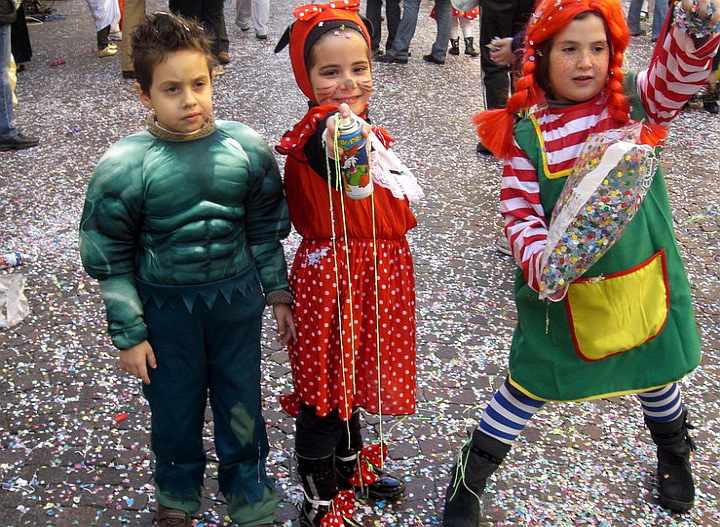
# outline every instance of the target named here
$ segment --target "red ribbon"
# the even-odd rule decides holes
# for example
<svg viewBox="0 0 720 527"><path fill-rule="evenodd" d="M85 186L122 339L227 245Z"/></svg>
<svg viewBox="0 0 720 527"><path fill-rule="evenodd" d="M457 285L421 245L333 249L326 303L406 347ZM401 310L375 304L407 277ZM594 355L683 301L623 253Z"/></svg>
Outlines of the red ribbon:
<svg viewBox="0 0 720 527"><path fill-rule="evenodd" d="M358 487L372 485L378 478L377 468L381 468L388 454L388 447L386 443L375 443L362 449L358 456L358 462L357 467L350 482L353 486Z"/></svg>
<svg viewBox="0 0 720 527"><path fill-rule="evenodd" d="M395 142L393 138L388 131L384 128L380 126L372 125L372 130L385 147L387 150L393 147Z"/></svg>
<svg viewBox="0 0 720 527"><path fill-rule="evenodd" d="M351 490L344 490L339 492L331 502L330 511L321 519L320 527L344 527L344 518L352 518L355 506L355 493Z"/></svg>
<svg viewBox="0 0 720 527"><path fill-rule="evenodd" d="M311 20L323 12L333 9L339 9L351 11L359 11L360 3L358 0L339 0L339 1L326 4L308 4L298 7L293 11L293 15L296 19L304 21Z"/></svg>

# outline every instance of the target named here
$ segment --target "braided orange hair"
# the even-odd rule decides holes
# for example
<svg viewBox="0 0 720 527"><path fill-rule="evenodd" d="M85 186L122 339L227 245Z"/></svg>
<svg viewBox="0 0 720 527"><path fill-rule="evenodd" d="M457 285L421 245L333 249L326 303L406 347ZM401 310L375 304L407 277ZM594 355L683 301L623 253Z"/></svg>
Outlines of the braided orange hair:
<svg viewBox="0 0 720 527"><path fill-rule="evenodd" d="M513 128L516 114L544 100L545 94L538 82L537 59L539 49L580 15L584 13L593 13L604 20L611 52L608 71L609 79L607 84L609 113L620 126L630 121L630 105L624 93L622 65L630 37L620 0L541 0L530 20L527 28L521 78L515 84L515 89L505 108L480 112L473 117L482 144L500 159L506 159L511 156L513 141ZM657 127L643 131L642 141L649 144L656 144L664 136L664 132Z"/></svg>

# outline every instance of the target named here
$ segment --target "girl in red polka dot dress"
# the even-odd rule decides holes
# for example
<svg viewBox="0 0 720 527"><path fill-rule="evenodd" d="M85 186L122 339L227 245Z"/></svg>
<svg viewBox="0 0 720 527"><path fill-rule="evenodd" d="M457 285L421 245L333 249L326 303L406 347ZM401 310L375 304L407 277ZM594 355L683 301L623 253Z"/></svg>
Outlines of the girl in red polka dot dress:
<svg viewBox="0 0 720 527"><path fill-rule="evenodd" d="M372 498L395 498L405 490L402 481L380 472L387 447L378 445L363 450L358 409L381 415L405 415L414 413L416 397L415 282L412 258L405 234L417 224L407 199L423 196L414 179L390 150L392 140L385 130L367 124L367 104L373 88L370 55L370 32L357 12L357 0L303 6L294 10L295 20L277 45L276 52L288 45L295 79L311 107L303 119L284 135L276 150L287 156L284 181L292 223L303 239L293 262L291 278L297 339L288 345L295 392L282 397L283 408L296 417L296 455L306 497L300 514L302 526L352 524L353 487L363 487ZM334 161L326 158L336 112L346 116L352 113L364 118L364 132L372 146L370 166L374 184L372 196L356 201L336 189Z"/></svg>

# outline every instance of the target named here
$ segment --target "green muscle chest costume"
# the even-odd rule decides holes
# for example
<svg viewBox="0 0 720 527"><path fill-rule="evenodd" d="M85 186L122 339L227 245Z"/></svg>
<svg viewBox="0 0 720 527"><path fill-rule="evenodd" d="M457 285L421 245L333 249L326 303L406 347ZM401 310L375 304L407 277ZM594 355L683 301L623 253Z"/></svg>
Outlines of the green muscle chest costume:
<svg viewBox="0 0 720 527"><path fill-rule="evenodd" d="M81 257L87 273L100 281L107 312L110 334L116 347L124 350L148 338L142 306L135 283L136 279L156 285L179 286L206 285L199 293L206 297L221 293L227 296L228 280L256 267L265 293L288 289L285 259L280 241L289 233L289 217L276 162L267 144L249 127L236 122L217 121L213 132L205 137L185 142L161 139L147 132L132 135L113 145L100 161L89 185L80 227Z"/></svg>
<svg viewBox="0 0 720 527"><path fill-rule="evenodd" d="M675 240L670 208L662 170L658 168L652 185L638 213L612 248L579 280L571 285L566 300L556 303L540 301L519 271L514 285L518 318L510 355L510 380L515 387L537 399L567 401L639 392L663 386L681 378L696 367L700 360L700 344L694 318L689 284ZM550 177L546 172L539 132L529 117L516 123L514 138L536 168L542 205L549 216L567 180L563 177ZM632 105L632 118L639 121L645 116L635 85L635 74L627 74L626 91Z"/></svg>

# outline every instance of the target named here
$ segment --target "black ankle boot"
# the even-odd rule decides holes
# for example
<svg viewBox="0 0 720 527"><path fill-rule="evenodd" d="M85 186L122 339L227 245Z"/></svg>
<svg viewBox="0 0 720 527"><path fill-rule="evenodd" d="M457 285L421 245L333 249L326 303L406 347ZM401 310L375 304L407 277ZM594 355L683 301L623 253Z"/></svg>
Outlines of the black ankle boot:
<svg viewBox="0 0 720 527"><path fill-rule="evenodd" d="M655 422L645 418L645 422L657 447L658 464L657 470L659 501L662 506L674 512L682 513L690 510L694 504L695 491L690 462L690 454L696 447L688 432L693 426L687 423L687 413L684 409L682 414L674 420L669 422Z"/></svg>
<svg viewBox="0 0 720 527"><path fill-rule="evenodd" d="M335 463L339 490L349 490L354 488L352 481L358 470L358 463L363 444L359 411L355 410L352 415L337 445ZM382 500L393 500L398 498L405 492L405 484L397 478L385 473L378 467L370 465L365 468L374 472L377 478L373 483L355 488L359 496L364 495L373 499Z"/></svg>
<svg viewBox="0 0 720 527"><path fill-rule="evenodd" d="M336 468L338 476L338 488L341 490L355 489L359 496L364 495L370 498L378 500L393 500L402 496L405 490L405 484L399 479L382 471L377 467L370 465L369 469L376 474L377 478L373 483L359 487L355 487L351 481L356 474L358 467L358 459L359 455L356 451L355 453L336 457Z"/></svg>
<svg viewBox="0 0 720 527"><path fill-rule="evenodd" d="M464 38L465 44L465 54L470 56L472 57L476 57L479 55L479 51L474 47L473 38L474 37L466 37Z"/></svg>
<svg viewBox="0 0 720 527"><path fill-rule="evenodd" d="M510 449L510 445L501 442L475 429L469 441L462 448L459 459L453 467L451 473L451 480L446 492L443 521L443 527L476 527L480 524L481 500L488 478L499 466Z"/></svg>
<svg viewBox="0 0 720 527"><path fill-rule="evenodd" d="M305 496L300 512L299 519L299 527L319 527L322 518L328 513L331 500L338 494L338 489L334 455L325 458L315 459L309 459L297 456L297 468L303 488Z"/></svg>
<svg viewBox="0 0 720 527"><path fill-rule="evenodd" d="M449 54L454 55L459 55L460 53L459 41L459 37L458 37L454 39L449 39L450 44L450 48L448 51Z"/></svg>
<svg viewBox="0 0 720 527"><path fill-rule="evenodd" d="M718 102L720 99L720 88L717 83L714 88L708 87L706 92L703 98L703 108L710 113L714 114L718 114L720 112L720 108Z"/></svg>

